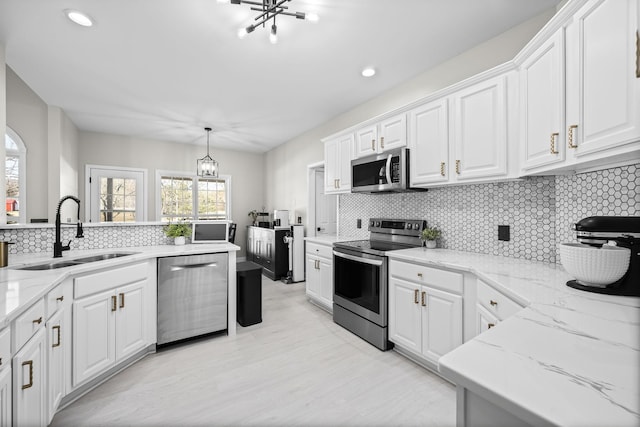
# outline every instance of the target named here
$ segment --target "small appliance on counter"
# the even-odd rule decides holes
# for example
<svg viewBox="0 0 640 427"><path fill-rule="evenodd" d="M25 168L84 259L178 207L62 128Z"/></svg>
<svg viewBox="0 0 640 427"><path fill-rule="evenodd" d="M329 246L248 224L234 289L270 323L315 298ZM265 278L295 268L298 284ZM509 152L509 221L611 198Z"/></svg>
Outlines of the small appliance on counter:
<svg viewBox="0 0 640 427"><path fill-rule="evenodd" d="M560 251L561 262L567 272L577 279L566 282L568 286L585 291L612 295L633 296L640 296L640 217L593 216L585 218L576 223L574 227L579 244L560 244Z"/></svg>
<svg viewBox="0 0 640 427"><path fill-rule="evenodd" d="M267 212L258 212L257 215L257 221L256 221L258 226L264 228L271 228L271 223L270 214Z"/></svg>
<svg viewBox="0 0 640 427"><path fill-rule="evenodd" d="M276 229L290 229L289 216L289 210L274 210L273 217L273 227Z"/></svg>
<svg viewBox="0 0 640 427"><path fill-rule="evenodd" d="M290 225L290 231L285 234L284 241L288 246L288 261L289 269L286 276L282 278L282 282L289 284L303 281L305 280L304 251L304 226L300 224Z"/></svg>

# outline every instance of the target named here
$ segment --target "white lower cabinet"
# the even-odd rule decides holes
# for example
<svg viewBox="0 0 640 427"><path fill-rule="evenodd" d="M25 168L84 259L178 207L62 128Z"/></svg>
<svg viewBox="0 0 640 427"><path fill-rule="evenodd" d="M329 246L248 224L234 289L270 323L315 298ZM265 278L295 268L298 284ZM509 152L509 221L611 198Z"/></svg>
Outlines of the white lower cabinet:
<svg viewBox="0 0 640 427"><path fill-rule="evenodd" d="M498 317L497 317L491 313L480 304L476 304L476 335L486 331L497 325L499 321Z"/></svg>
<svg viewBox="0 0 640 427"><path fill-rule="evenodd" d="M458 273L392 260L389 267L389 339L402 349L407 350L435 365L440 357L462 344L463 330L462 295L463 275Z"/></svg>
<svg viewBox="0 0 640 427"><path fill-rule="evenodd" d="M122 361L140 351L153 342L153 338L149 336L148 331L150 304L145 300L148 287L146 262L139 264L94 274L75 279L74 290L76 297L73 304L73 387L77 387L86 381L106 371Z"/></svg>
<svg viewBox="0 0 640 427"><path fill-rule="evenodd" d="M333 271L332 246L328 246L315 243L308 242L306 252L306 293L308 298L330 311L332 311L333 301Z"/></svg>
<svg viewBox="0 0 640 427"><path fill-rule="evenodd" d="M45 372L46 348L46 338L44 324L42 325L29 341L13 356L13 426L46 426L46 379Z"/></svg>
<svg viewBox="0 0 640 427"><path fill-rule="evenodd" d="M479 279L477 281L476 320L476 335L481 333L495 326L501 321L521 310L524 306L512 299L489 284Z"/></svg>
<svg viewBox="0 0 640 427"><path fill-rule="evenodd" d="M7 366L0 370L0 426L5 427L11 426L12 418L12 380L11 376L12 372L11 367Z"/></svg>
<svg viewBox="0 0 640 427"><path fill-rule="evenodd" d="M65 377L65 351L69 344L64 340L68 333L64 318L64 309L57 311L47 322L46 328L47 334L47 369L48 379L47 402L47 424L51 421L64 395Z"/></svg>

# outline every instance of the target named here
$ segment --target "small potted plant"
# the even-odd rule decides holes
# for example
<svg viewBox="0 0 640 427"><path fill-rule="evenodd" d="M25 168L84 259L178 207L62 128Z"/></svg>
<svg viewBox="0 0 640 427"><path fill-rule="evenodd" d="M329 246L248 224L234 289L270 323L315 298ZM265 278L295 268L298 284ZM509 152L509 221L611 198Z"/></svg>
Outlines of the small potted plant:
<svg viewBox="0 0 640 427"><path fill-rule="evenodd" d="M253 226L257 226L257 222L258 212L257 210L252 210L248 212L248 216L252 218L252 224Z"/></svg>
<svg viewBox="0 0 640 427"><path fill-rule="evenodd" d="M434 227L426 227L422 232L421 239L426 242L426 247L432 249L437 247L436 239L438 239L441 235L441 231Z"/></svg>
<svg viewBox="0 0 640 427"><path fill-rule="evenodd" d="M186 237L191 235L191 224L183 222L179 222L177 223L171 223L166 225L163 229L166 236L174 238L174 245L184 245Z"/></svg>

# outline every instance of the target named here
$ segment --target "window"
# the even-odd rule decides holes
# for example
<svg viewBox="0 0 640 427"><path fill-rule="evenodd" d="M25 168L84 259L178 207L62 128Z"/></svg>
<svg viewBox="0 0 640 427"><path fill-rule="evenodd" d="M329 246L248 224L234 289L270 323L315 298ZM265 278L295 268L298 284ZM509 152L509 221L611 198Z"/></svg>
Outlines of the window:
<svg viewBox="0 0 640 427"><path fill-rule="evenodd" d="M184 220L230 219L230 202L229 197L230 176L222 176L218 178L204 178L182 173L159 171L157 175L159 208L157 209L159 220L165 222L172 222Z"/></svg>
<svg viewBox="0 0 640 427"><path fill-rule="evenodd" d="M20 137L11 128L7 127L7 132L5 136L5 141L6 157L5 164L6 196L5 201L6 207L7 223L22 223L26 222L25 206L26 195L25 197L26 147Z"/></svg>
<svg viewBox="0 0 640 427"><path fill-rule="evenodd" d="M125 168L116 168L101 166L91 166L87 165L87 174L89 178L88 193L89 206L88 206L90 222L133 222L146 220L145 194L146 170Z"/></svg>

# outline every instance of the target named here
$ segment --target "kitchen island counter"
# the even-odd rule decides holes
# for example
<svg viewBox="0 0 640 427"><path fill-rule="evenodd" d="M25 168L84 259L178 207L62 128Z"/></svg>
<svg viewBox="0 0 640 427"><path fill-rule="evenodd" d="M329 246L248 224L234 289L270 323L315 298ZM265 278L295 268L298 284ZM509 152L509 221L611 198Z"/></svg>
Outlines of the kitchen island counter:
<svg viewBox="0 0 640 427"><path fill-rule="evenodd" d="M388 258L469 272L527 307L439 359L439 372L458 386L458 417L464 419L464 393L470 392L531 425L585 426L590 425L631 426L640 424L640 298L603 295L572 289L564 284L571 278L560 265L458 251L420 248L389 252Z"/></svg>
<svg viewBox="0 0 640 427"><path fill-rule="evenodd" d="M78 250L65 252L62 258L53 258L50 253L15 255L9 255L10 265L0 269L0 328L7 326L22 313L56 286L70 276L92 272L99 269L106 269L144 260L161 257L225 252L229 252L229 314L228 331L229 335L235 335L235 275L236 251L241 250L238 246L228 243L210 244L168 245L116 248L96 250ZM23 266L51 262L60 262L90 256L114 252L125 252L133 254L106 260L81 264L57 269L45 270L23 270L15 269Z"/></svg>

